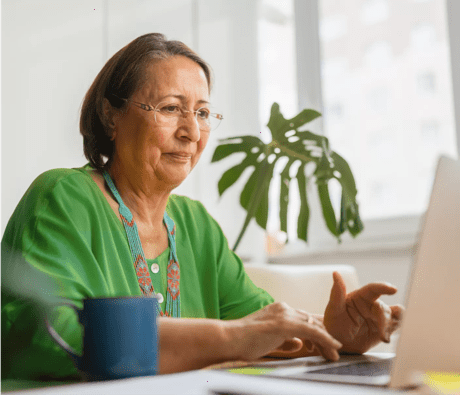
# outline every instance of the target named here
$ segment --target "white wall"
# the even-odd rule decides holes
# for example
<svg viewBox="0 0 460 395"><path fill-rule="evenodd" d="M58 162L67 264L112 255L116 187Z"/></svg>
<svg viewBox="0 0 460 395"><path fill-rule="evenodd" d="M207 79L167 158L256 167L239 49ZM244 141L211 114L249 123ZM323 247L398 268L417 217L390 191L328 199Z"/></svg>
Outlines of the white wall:
<svg viewBox="0 0 460 395"><path fill-rule="evenodd" d="M35 177L46 170L59 167L77 167L86 163L82 150L82 139L79 133L79 111L83 97L96 75L107 59L123 46L141 34L152 32L163 32L168 38L181 40L201 54L211 65L215 73L215 86L212 100L226 118L211 138L207 149L196 169L176 192L201 200L221 224L232 245L242 225L245 212L239 207L237 196L229 190L220 201L217 192L217 181L229 163L211 165L210 160L218 138L245 133L257 133L259 127L257 97L256 21L255 16L257 2L196 0L153 1L81 0L64 1L60 0L3 0L2 5L2 195L2 233L17 203ZM238 252L250 258L263 259L263 232L254 225L248 231Z"/></svg>
<svg viewBox="0 0 460 395"><path fill-rule="evenodd" d="M50 168L80 166L85 163L82 152L82 140L78 132L78 114L81 101L93 78L103 64L103 1L64 2L45 0L39 2L31 0L15 1L2 1L2 232L15 206L29 185L37 175Z"/></svg>

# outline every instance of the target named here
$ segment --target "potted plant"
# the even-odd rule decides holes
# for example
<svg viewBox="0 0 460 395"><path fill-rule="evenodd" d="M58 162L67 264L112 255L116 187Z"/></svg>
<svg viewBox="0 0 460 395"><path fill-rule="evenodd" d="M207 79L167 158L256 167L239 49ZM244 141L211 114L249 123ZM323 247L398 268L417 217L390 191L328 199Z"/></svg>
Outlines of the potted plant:
<svg viewBox="0 0 460 395"><path fill-rule="evenodd" d="M287 232L287 215L290 193L289 188L292 178L296 179L299 188L300 200L300 210L297 220L297 237L307 242L310 211L307 195L307 185L313 180L316 185L323 214L328 230L340 241L341 235L347 231L353 236L359 234L363 228L356 199L357 191L353 175L347 162L337 153L331 150L328 139L321 135L315 134L307 130L298 130L306 124L322 115L313 109L305 109L291 119L285 119L281 112L278 103L273 103L269 121L267 125L271 133L272 140L266 145L259 137L248 135L221 139L212 157L212 162L217 162L235 153L242 152L247 154L242 161L224 172L218 183L219 196L237 181L246 168L255 167L242 190L240 197L240 204L248 213L233 249L236 250L250 222L254 218L259 226L266 230L268 216L270 184L275 175L275 165L281 157L287 157L287 161L280 173L281 178L279 215L281 231ZM341 185L341 202L339 216L335 212L330 198L328 183L335 178ZM295 176L290 178L290 167L299 160L300 165Z"/></svg>

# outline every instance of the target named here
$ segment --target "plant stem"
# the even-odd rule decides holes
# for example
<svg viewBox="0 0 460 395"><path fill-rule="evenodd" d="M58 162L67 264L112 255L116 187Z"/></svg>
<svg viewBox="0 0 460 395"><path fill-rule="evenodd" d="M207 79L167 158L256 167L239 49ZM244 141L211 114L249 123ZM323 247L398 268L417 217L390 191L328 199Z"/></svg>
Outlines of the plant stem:
<svg viewBox="0 0 460 395"><path fill-rule="evenodd" d="M233 247L233 252L236 252L236 250L247 228L253 216L250 216L249 213L248 213L245 219L245 221L237 239L234 246Z"/></svg>

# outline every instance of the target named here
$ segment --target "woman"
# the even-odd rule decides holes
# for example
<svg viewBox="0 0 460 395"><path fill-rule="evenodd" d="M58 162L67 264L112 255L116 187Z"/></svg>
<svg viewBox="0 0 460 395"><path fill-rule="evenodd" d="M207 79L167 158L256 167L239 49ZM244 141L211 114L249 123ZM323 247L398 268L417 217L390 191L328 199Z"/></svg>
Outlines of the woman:
<svg viewBox="0 0 460 395"><path fill-rule="evenodd" d="M209 111L211 74L206 63L181 42L167 41L161 34L147 34L136 39L113 56L97 76L86 96L82 108L80 127L84 140L84 152L90 164L78 169L57 169L46 172L37 178L23 197L10 220L2 241L2 281L9 292L2 296L2 376L10 378L60 378L78 374L63 350L52 342L37 317L34 305L42 292L25 301L19 296L27 280L27 287L52 289L52 295L69 299L79 307L83 298L135 295L156 296L160 304L160 373L195 369L226 360L252 360L276 351L308 356L316 352L331 360L339 359L338 351L361 353L383 340L387 341L398 325L401 314L400 306L387 306L378 299L381 294L393 294L397 289L384 283L370 284L348 295L340 275L335 273L331 299L324 316L314 316L274 301L266 292L255 287L246 275L241 261L229 248L220 228L200 203L171 193L185 179L196 164L207 143L211 129L222 117ZM77 350L81 346L81 333L74 312L62 308L52 324L65 340ZM26 276L32 269L35 276Z"/></svg>

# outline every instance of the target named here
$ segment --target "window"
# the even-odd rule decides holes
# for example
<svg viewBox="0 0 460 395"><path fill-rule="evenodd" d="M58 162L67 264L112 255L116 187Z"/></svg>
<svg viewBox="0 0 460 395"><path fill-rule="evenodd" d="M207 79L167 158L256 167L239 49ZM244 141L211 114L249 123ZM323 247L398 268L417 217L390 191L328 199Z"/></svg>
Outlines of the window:
<svg viewBox="0 0 460 395"><path fill-rule="evenodd" d="M331 41L341 37L345 35L347 30L347 20L345 16L341 15L333 15L323 19L320 23L320 35L322 40L327 41Z"/></svg>
<svg viewBox="0 0 460 395"><path fill-rule="evenodd" d="M432 24L425 23L416 25L412 28L411 34L411 38L410 36L412 46L417 50L422 51L431 50L435 46L436 42L436 33L435 26Z"/></svg>
<svg viewBox="0 0 460 395"><path fill-rule="evenodd" d="M297 108L297 86L295 33L293 11L293 0L260 0L258 27L259 55L259 78L260 82L259 111L261 122L261 139L267 141L270 133L265 126L269 119L271 106L275 101L279 104L281 110L286 117L290 117L296 114ZM267 227L268 233L273 235L267 241L266 249L273 254L277 238L284 236L273 236L279 228L279 221L276 215L276 210L270 210ZM270 193L270 201L274 208L278 206L279 195L275 190L280 181L278 177L272 181L272 187Z"/></svg>
<svg viewBox="0 0 460 395"><path fill-rule="evenodd" d="M365 0L362 6L362 10L361 17L363 23L369 25L384 21L388 18L389 14L389 9L388 0Z"/></svg>
<svg viewBox="0 0 460 395"><path fill-rule="evenodd" d="M427 121L423 121L421 124L420 133L421 137L426 143L430 145L434 143L435 144L437 143L440 133L439 126L439 122L436 120L431 120Z"/></svg>
<svg viewBox="0 0 460 395"><path fill-rule="evenodd" d="M324 112L323 116L330 122L339 121L344 118L343 117L344 113L343 104L339 102L332 102L330 105L324 108Z"/></svg>
<svg viewBox="0 0 460 395"><path fill-rule="evenodd" d="M388 110L389 100L389 96L388 89L385 85L380 87L375 87L370 89L369 93L366 94L367 98L367 104L368 102L367 108L371 111L375 113L380 113ZM373 122L370 118L368 122ZM367 113L366 115L362 115L367 118Z"/></svg>
<svg viewBox="0 0 460 395"><path fill-rule="evenodd" d="M363 60L365 65L370 68L379 68L379 69L390 66L392 61L392 54L391 43L384 41L378 41L369 45L366 50L363 56Z"/></svg>
<svg viewBox="0 0 460 395"><path fill-rule="evenodd" d="M319 130L329 137L332 147L345 157L355 174L361 213L367 229L359 239L368 238L374 245L383 241L381 234L413 243L419 219L427 205L437 157L442 153L457 158L457 148L452 89L452 80L445 1L361 0L359 9L335 0L320 0L308 2L293 0L289 4L289 10L295 9L294 22L289 22L291 36L295 31L296 49L291 59L282 59L293 70L297 63L297 82L300 108L315 108L323 113ZM321 240L315 241L317 247L332 246L333 238L324 230ZM300 109L282 106L282 110L287 117ZM295 90L288 92L287 86L279 97L295 94ZM296 250L293 242L291 251L305 251L305 245ZM318 73L311 59L318 59ZM402 236L395 235L394 223L399 225L397 230ZM271 46L270 42L261 40L261 46ZM263 71L264 78L268 78L267 72ZM261 63L261 69L269 66ZM331 187L332 195L337 188ZM293 208L293 216L298 215Z"/></svg>
<svg viewBox="0 0 460 395"><path fill-rule="evenodd" d="M422 95L431 95L435 93L436 89L435 80L435 76L434 72L423 72L417 76L417 92Z"/></svg>
<svg viewBox="0 0 460 395"><path fill-rule="evenodd" d="M297 85L295 55L295 37L293 11L293 0L261 0L260 5L260 17L258 23L259 57L260 87L260 115L263 126L268 122L271 106L276 101L286 115L293 115L297 108ZM267 130L263 127L262 134L262 140L266 137Z"/></svg>
<svg viewBox="0 0 460 395"><path fill-rule="evenodd" d="M332 45L320 36L322 63L341 55L351 67L340 77L349 80L350 95L352 99L347 101L347 110L355 117L342 121L342 128L356 135L355 139L336 139L335 132L330 135L331 143L339 152L346 150L351 154L347 158L356 177L363 220L368 220L422 213L426 207L430 188L421 191L422 185L427 186L438 154L445 153L456 157L454 120L450 75L441 71L449 68L450 61L447 38L437 37L436 31L446 30L444 1L433 1L434 10L424 14L426 21L417 24L410 15L392 15L390 11L400 6L401 0L369 0L362 3L363 25L347 32L341 39L345 46L364 49L344 52L340 47ZM319 0L319 20L329 20L332 0ZM355 11L351 7L341 10L345 18L352 18ZM336 102L329 100L329 94L323 94L324 108L328 108ZM323 86L329 86L329 74L325 72L322 76ZM324 132L329 135L329 119L325 119ZM368 42L368 38L377 36L386 39ZM423 5L411 4L415 11ZM426 100L436 94L436 102ZM378 31L373 24L379 22ZM393 31L402 32L393 36Z"/></svg>

